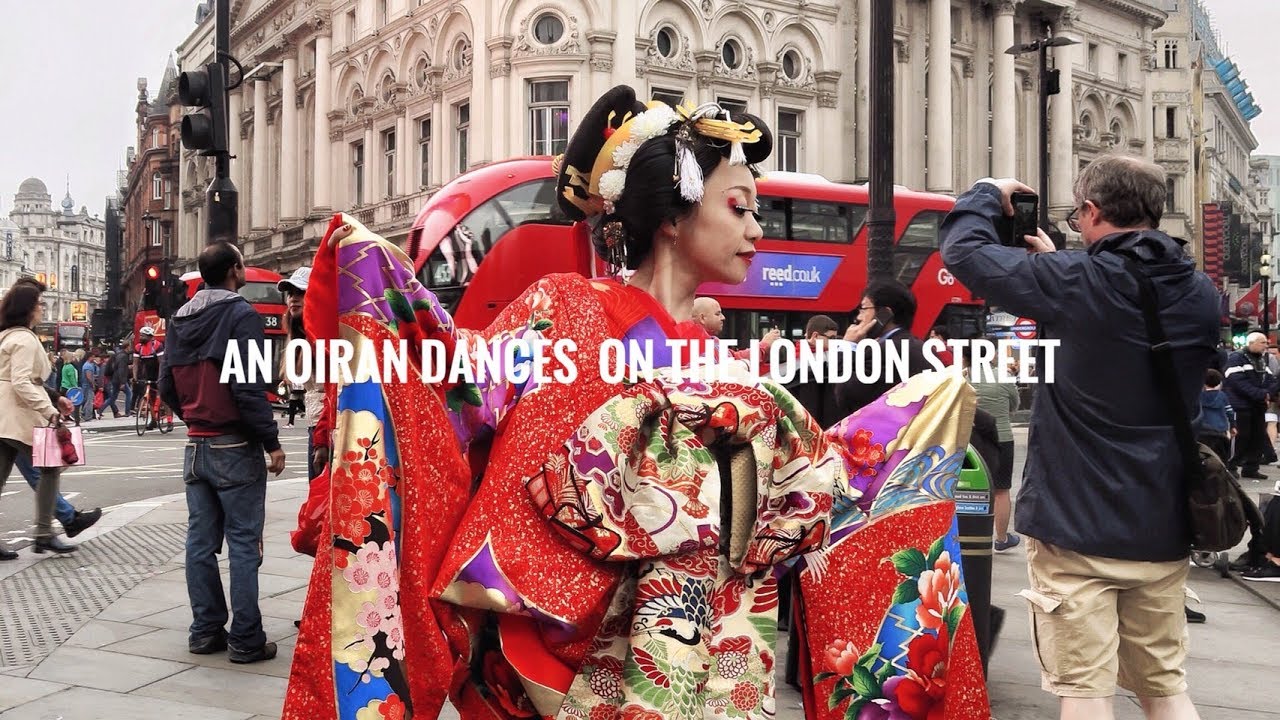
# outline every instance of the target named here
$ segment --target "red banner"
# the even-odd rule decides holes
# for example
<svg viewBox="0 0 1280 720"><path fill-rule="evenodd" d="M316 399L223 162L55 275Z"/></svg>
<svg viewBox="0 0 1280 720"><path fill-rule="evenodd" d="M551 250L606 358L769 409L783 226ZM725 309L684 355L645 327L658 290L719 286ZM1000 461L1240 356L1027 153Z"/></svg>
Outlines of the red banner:
<svg viewBox="0 0 1280 720"><path fill-rule="evenodd" d="M1226 217L1217 203L1205 203L1203 207L1202 221L1203 235L1203 270L1217 285L1221 285L1223 273L1224 245L1226 226Z"/></svg>
<svg viewBox="0 0 1280 720"><path fill-rule="evenodd" d="M1257 318L1261 316L1261 282L1256 282L1241 298L1236 304L1235 309L1235 316L1241 318Z"/></svg>

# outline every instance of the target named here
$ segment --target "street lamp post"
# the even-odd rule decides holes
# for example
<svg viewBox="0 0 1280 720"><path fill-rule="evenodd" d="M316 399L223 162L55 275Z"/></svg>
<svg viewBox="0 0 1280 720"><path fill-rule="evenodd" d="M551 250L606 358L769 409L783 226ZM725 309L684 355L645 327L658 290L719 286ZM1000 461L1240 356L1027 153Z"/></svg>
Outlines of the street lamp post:
<svg viewBox="0 0 1280 720"><path fill-rule="evenodd" d="M1060 248L1064 246L1064 235L1056 229L1050 229L1049 216L1049 161L1048 110L1049 96L1058 94L1062 91L1059 84L1060 73L1058 69L1049 70L1047 53L1049 47L1060 47L1078 44L1078 41L1062 36L1055 36L1040 39L1027 44L1015 45L1007 49L1004 53L1016 56L1033 52L1038 53L1039 61L1039 225L1049 233ZM1068 94L1072 90L1067 88Z"/></svg>
<svg viewBox="0 0 1280 720"><path fill-rule="evenodd" d="M870 87L869 92L870 137L869 148L868 282L892 278L893 246L896 217L893 201L894 169L894 95L893 22L894 0L871 0L871 42L869 64Z"/></svg>
<svg viewBox="0 0 1280 720"><path fill-rule="evenodd" d="M1260 258L1259 274L1260 278L1262 303L1261 326L1262 333L1269 336L1269 326L1270 322L1269 311L1269 287L1272 270L1271 266L1272 258L1270 254L1264 253Z"/></svg>

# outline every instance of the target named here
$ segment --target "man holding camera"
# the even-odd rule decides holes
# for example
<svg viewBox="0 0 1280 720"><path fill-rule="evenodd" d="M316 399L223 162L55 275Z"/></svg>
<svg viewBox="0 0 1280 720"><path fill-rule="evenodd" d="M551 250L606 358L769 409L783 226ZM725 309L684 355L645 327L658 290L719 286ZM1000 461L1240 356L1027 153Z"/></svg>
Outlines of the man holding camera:
<svg viewBox="0 0 1280 720"><path fill-rule="evenodd" d="M1157 383L1137 282L1125 265L1128 258L1154 283L1160 320L1169 339L1184 405L1194 409L1206 368L1213 360L1219 328L1218 295L1211 281L1185 256L1181 243L1157 230L1166 199L1165 171L1137 157L1111 155L1094 160L1078 177L1068 225L1082 236L1086 249L1057 251L1044 232L1001 240L999 229L1014 212L1013 195L1031 190L1015 180L982 180L960 198L942 228L942 255L948 269L977 296L1039 323L1043 337L1061 341L1054 358L1056 382L1039 387L1033 405L1027 457L1017 511L1017 530L1026 536L1031 589L1019 593L1030 602L1043 687L1061 698L1061 718L1109 718L1117 684L1136 692L1148 718L1198 718L1186 691L1184 592L1190 546L1182 463L1164 394L1175 391Z"/></svg>

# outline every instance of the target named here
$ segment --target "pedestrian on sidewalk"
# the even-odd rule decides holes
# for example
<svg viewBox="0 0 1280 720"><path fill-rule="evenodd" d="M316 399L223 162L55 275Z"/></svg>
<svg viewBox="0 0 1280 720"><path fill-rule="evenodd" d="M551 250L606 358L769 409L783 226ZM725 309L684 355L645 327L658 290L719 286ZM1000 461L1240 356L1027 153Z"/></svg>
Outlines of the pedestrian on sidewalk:
<svg viewBox="0 0 1280 720"><path fill-rule="evenodd" d="M1017 180L981 180L960 198L941 228L941 255L948 269L972 292L1007 311L1036 321L1046 337L1060 341L1052 360L1057 380L1038 387L1018 507L1017 528L1025 538L1031 587L1019 594L1029 601L1043 686L1060 698L1060 717L1111 720L1117 684L1135 692L1148 719L1189 720L1199 716L1187 693L1184 599L1191 547L1187 499L1182 489L1183 462L1169 411L1169 391L1156 378L1136 271L1155 285L1159 319L1168 338L1184 407L1195 408L1206 370L1214 358L1220 320L1217 289L1186 255L1182 243L1157 230L1166 201L1165 170L1136 156L1103 155L1083 170L1077 181L1068 226L1081 235L1085 249L1058 251L1043 230L1019 239L1026 247L1002 246L998 226L1013 215L1012 192L1034 192ZM1037 367L1046 367L1043 348L1037 350Z"/></svg>
<svg viewBox="0 0 1280 720"><path fill-rule="evenodd" d="M70 390L74 388L78 388L80 383L79 376L79 371L75 362L75 355L69 351L64 351L59 389L61 395L65 397ZM76 425L79 425L79 408L74 409Z"/></svg>
<svg viewBox="0 0 1280 720"><path fill-rule="evenodd" d="M304 414L308 432L308 479L314 479L324 466L328 448L330 443L326 438L318 442L315 436L325 399L325 387L315 379L314 367L298 368L306 378L305 382L291 384L288 426L293 427L295 415ZM287 308L283 318L286 331L286 343L299 339L308 340L304 318L305 300L312 268L304 266L295 270L289 278L279 281L277 287L285 296Z"/></svg>
<svg viewBox="0 0 1280 720"><path fill-rule="evenodd" d="M58 493L56 500L54 513L55 517L63 527L68 538L74 538L84 531L98 522L102 514L101 508L95 508L83 512L76 509L62 494ZM15 462L16 467L32 489L39 493L40 470L33 465L31 459L19 455Z"/></svg>
<svg viewBox="0 0 1280 720"><path fill-rule="evenodd" d="M31 462L34 428L46 426L73 410L71 402L45 386L44 381L51 369L40 341L33 328L42 321L44 312L41 295L47 288L36 280L24 278L13 285L0 301L0 409L0 493L19 457ZM61 468L41 468L35 499L35 552L69 553L75 551L76 546L64 543L53 533L52 526ZM15 560L18 553L0 549L0 560Z"/></svg>
<svg viewBox="0 0 1280 720"><path fill-rule="evenodd" d="M993 494L994 532L994 552L1003 553L1020 544L1021 538L1016 534L1008 531L1012 515L1011 493L1015 446L1011 423L1012 413L1019 409L1020 399L1016 384L998 382L996 377L970 377L970 382L976 391L978 407L991 415L994 420L998 443L995 463L990 469Z"/></svg>
<svg viewBox="0 0 1280 720"><path fill-rule="evenodd" d="M237 291L245 285L245 267L238 247L224 240L205 247L197 261L206 286L178 311L168 326L167 347L161 362L159 389L162 398L186 424L189 437L184 462L189 524L186 546L186 577L193 618L189 633L189 652L207 655L227 648L232 663L250 663L275 658L277 645L266 640L258 603L258 578L264 525L267 472L278 474L284 470L285 455L280 446L276 422L266 398L267 378L219 382L223 360L232 345L245 357L264 350L265 338L262 318ZM225 536L229 551L232 617L229 635L226 629L228 617L217 557Z"/></svg>
<svg viewBox="0 0 1280 720"><path fill-rule="evenodd" d="M1218 370L1211 368L1206 371L1204 386L1200 396L1199 415L1193 420L1193 427L1198 441L1213 450L1225 464L1230 457L1230 440L1237 435L1236 416L1225 392L1221 389L1222 375Z"/></svg>
<svg viewBox="0 0 1280 720"><path fill-rule="evenodd" d="M1261 332L1248 334L1245 348L1230 355L1224 377L1224 389L1236 415L1239 431L1235 444L1235 453L1227 465L1234 474L1239 467L1239 477L1253 479L1265 479L1258 466L1264 461L1265 446L1268 442L1265 414L1271 397L1280 392L1280 379L1271 373L1265 358L1267 338Z"/></svg>

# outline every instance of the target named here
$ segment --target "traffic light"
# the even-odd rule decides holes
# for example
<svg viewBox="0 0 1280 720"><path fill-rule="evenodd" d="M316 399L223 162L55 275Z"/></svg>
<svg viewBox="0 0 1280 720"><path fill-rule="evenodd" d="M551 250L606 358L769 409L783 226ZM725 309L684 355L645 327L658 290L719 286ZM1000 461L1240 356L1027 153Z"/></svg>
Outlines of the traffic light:
<svg viewBox="0 0 1280 720"><path fill-rule="evenodd" d="M161 285L160 280L160 268L156 265L148 265L145 270L145 287L143 297L143 308L150 310L157 310L159 306Z"/></svg>
<svg viewBox="0 0 1280 720"><path fill-rule="evenodd" d="M1046 88L1045 92L1046 96L1051 96L1059 94L1061 90L1060 70L1054 69L1046 72Z"/></svg>
<svg viewBox="0 0 1280 720"><path fill-rule="evenodd" d="M201 69L181 73L179 77L179 96L183 105L200 108L184 116L181 122L181 140L187 149L200 151L201 155L217 155L228 152L225 66L218 61L206 65Z"/></svg>

